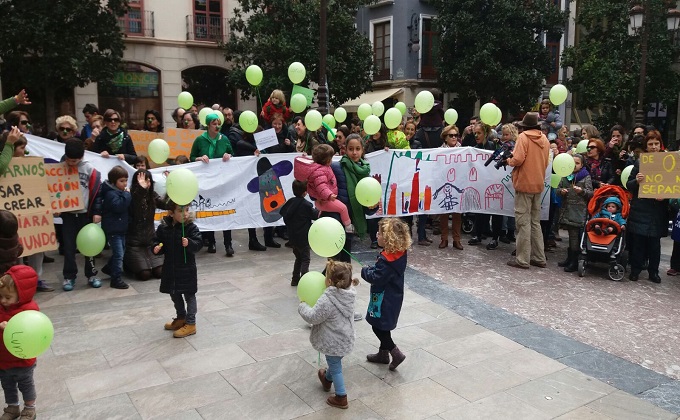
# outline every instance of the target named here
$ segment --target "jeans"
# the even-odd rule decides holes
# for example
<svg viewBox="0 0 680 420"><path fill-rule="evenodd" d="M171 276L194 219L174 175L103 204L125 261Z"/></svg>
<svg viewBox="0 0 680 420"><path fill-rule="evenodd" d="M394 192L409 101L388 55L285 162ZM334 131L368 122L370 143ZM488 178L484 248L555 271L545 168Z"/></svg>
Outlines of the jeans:
<svg viewBox="0 0 680 420"><path fill-rule="evenodd" d="M177 293L175 294L170 294L170 295L175 307L178 320L179 319L185 319L187 324L194 325L196 322L197 304L196 295L192 293L193 294L185 294ZM185 305L185 300L186 302L186 308Z"/></svg>
<svg viewBox="0 0 680 420"><path fill-rule="evenodd" d="M36 398L36 392L33 377L33 372L35 368L35 365L28 367L18 367L5 370L0 370L0 380L4 393L6 404L17 404L18 406L19 400L18 391L21 391L24 401L34 401Z"/></svg>
<svg viewBox="0 0 680 420"><path fill-rule="evenodd" d="M516 259L519 264L523 266L529 266L530 260L540 263L546 262L544 250L543 234L541 230L540 217L542 193L532 194L517 192L515 198L515 215L517 231L516 250Z"/></svg>
<svg viewBox="0 0 680 420"><path fill-rule="evenodd" d="M76 261L76 238L80 229L91 222L91 218L85 213L61 213L61 217L63 221L62 229L63 237L63 246L64 256L63 275L64 279L76 279L78 273L78 269ZM88 278L95 275L97 272L94 267L94 259L91 257L84 257L85 263L85 274Z"/></svg>
<svg viewBox="0 0 680 420"><path fill-rule="evenodd" d="M426 239L426 229L427 215L425 214L419 214L421 215L417 215L417 230L418 240L421 241Z"/></svg>
<svg viewBox="0 0 680 420"><path fill-rule="evenodd" d="M121 279L123 267L123 259L125 252L125 245L126 235L107 235L107 237L111 251L111 256L107 265L108 265L111 275L111 279L114 281L120 281Z"/></svg>
<svg viewBox="0 0 680 420"><path fill-rule="evenodd" d="M328 366L326 373L326 379L333 382L335 390L335 394L338 396L343 396L347 395L345 388L344 380L342 370L342 356L331 356L327 355L325 356Z"/></svg>
<svg viewBox="0 0 680 420"><path fill-rule="evenodd" d="M294 280L298 280L305 274L309 271L310 259L310 247L311 246L307 245L302 247L293 246L293 252L295 256L295 259L292 277Z"/></svg>

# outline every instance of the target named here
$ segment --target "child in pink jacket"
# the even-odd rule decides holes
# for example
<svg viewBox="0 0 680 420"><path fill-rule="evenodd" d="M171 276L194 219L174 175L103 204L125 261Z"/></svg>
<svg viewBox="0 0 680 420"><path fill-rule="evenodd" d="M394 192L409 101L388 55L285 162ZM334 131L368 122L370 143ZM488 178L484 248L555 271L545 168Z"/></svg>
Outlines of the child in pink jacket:
<svg viewBox="0 0 680 420"><path fill-rule="evenodd" d="M343 224L347 233L354 233L354 228L351 221L347 207L341 201L337 199L338 189L337 182L331 166L332 159L335 153L334 149L329 144L322 144L315 147L312 152L312 156L314 163L310 164L309 173L307 179L307 191L310 196L315 199L315 206L321 211L339 213Z"/></svg>

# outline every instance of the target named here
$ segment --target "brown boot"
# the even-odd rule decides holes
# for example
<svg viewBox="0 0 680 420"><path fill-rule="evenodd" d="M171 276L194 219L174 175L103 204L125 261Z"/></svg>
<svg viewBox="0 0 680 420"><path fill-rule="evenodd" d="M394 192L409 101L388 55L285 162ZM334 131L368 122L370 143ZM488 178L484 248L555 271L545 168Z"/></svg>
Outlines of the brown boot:
<svg viewBox="0 0 680 420"><path fill-rule="evenodd" d="M387 350L379 349L378 353L374 354L371 354L367 355L367 361L372 363L389 364L390 362L389 351Z"/></svg>
<svg viewBox="0 0 680 420"><path fill-rule="evenodd" d="M343 409L347 409L348 407L347 395L341 396L336 395L328 397L326 401L328 405L339 408Z"/></svg>
<svg viewBox="0 0 680 420"><path fill-rule="evenodd" d="M4 413L0 418L0 420L13 420L19 418L21 414L20 407L17 405L8 405L8 406L4 408Z"/></svg>
<svg viewBox="0 0 680 420"><path fill-rule="evenodd" d="M36 414L35 407L25 407L21 412L20 420L35 420L36 418Z"/></svg>
<svg viewBox="0 0 680 420"><path fill-rule="evenodd" d="M173 333L173 337L178 338L183 338L192 335L196 334L196 325L194 324L184 324L181 328L177 330Z"/></svg>
<svg viewBox="0 0 680 420"><path fill-rule="evenodd" d="M186 322L184 318L173 318L172 322L169 322L164 325L165 330L170 330L175 331L179 329L184 326Z"/></svg>
<svg viewBox="0 0 680 420"><path fill-rule="evenodd" d="M390 353L392 357L392 362L389 366L389 369L393 371L404 361L406 357L398 348L399 347L394 347L394 349L390 351Z"/></svg>
<svg viewBox="0 0 680 420"><path fill-rule="evenodd" d="M319 369L318 372L318 377L320 381L325 392L329 392L331 388L332 383L333 382L326 379L326 369Z"/></svg>

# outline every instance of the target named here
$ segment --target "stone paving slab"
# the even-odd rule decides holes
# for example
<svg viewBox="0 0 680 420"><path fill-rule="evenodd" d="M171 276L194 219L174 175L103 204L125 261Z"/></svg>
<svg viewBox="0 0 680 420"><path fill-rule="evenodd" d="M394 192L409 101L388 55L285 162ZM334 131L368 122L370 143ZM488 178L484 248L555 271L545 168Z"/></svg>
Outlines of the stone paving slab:
<svg viewBox="0 0 680 420"><path fill-rule="evenodd" d="M297 296L289 283L292 255L289 249L245 252L246 231L234 231L237 253L234 258L199 253L198 334L176 340L162 326L173 314L170 298L157 292L158 281L130 281L131 287L124 293L105 287L95 290L80 284L75 292L38 293L36 300L55 322L55 338L51 349L39 358L36 374L39 418L56 419L295 419L475 419L479 418L538 419L678 418L680 390L676 381L555 332L409 267L402 316L393 336L408 358L396 371L366 362L364 354L376 352L377 340L365 320L356 324L357 338L353 353L342 360L351 408L343 411L327 406L315 372L326 363L309 345L309 328L296 314ZM490 261L472 260L462 264L470 270L481 269L494 279L497 274ZM366 306L369 285L362 281L358 288L357 311ZM47 280L59 279L61 258L54 264L44 266ZM373 263L376 252L358 247L357 258ZM313 256L312 269L323 267L324 259Z"/></svg>

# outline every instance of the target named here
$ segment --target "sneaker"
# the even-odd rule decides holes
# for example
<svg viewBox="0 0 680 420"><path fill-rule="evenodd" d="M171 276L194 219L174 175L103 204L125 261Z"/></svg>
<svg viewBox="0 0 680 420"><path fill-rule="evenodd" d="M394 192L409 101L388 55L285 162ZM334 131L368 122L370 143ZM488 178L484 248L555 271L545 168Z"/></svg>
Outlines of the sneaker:
<svg viewBox="0 0 680 420"><path fill-rule="evenodd" d="M378 242L376 241L372 241L370 247L372 249L377 249L378 247Z"/></svg>
<svg viewBox="0 0 680 420"><path fill-rule="evenodd" d="M468 242L469 245L476 245L481 243L482 241L482 239L476 236L473 236Z"/></svg>
<svg viewBox="0 0 680 420"><path fill-rule="evenodd" d="M196 334L196 325L194 324L186 324L180 328L173 333L173 337L178 338L183 338L192 335Z"/></svg>
<svg viewBox="0 0 680 420"><path fill-rule="evenodd" d="M668 270L666 274L669 276L676 276L680 275L680 271L679 273L677 270L671 268L671 269Z"/></svg>
<svg viewBox="0 0 680 420"><path fill-rule="evenodd" d="M350 234L354 234L355 233L355 229L353 225L353 224L350 223L349 225L345 226L345 232Z"/></svg>
<svg viewBox="0 0 680 420"><path fill-rule="evenodd" d="M362 314L358 312L354 312L354 321L361 321L363 319L363 315Z"/></svg>
<svg viewBox="0 0 680 420"><path fill-rule="evenodd" d="M492 240L486 245L486 249L488 250L492 250L497 249L499 245L497 240Z"/></svg>
<svg viewBox="0 0 680 420"><path fill-rule="evenodd" d="M112 288L121 289L128 289L129 287L129 285L121 279L115 280L112 279L110 283L110 287Z"/></svg>
<svg viewBox="0 0 680 420"><path fill-rule="evenodd" d="M88 283L91 287L96 288L100 288L101 286L101 280L95 276L91 276L88 280Z"/></svg>
<svg viewBox="0 0 680 420"><path fill-rule="evenodd" d="M42 292L50 292L54 291L54 288L50 287L44 280L38 280L37 291Z"/></svg>
<svg viewBox="0 0 680 420"><path fill-rule="evenodd" d="M72 291L74 287L75 281L75 279L65 279L63 282L63 290L66 291Z"/></svg>

